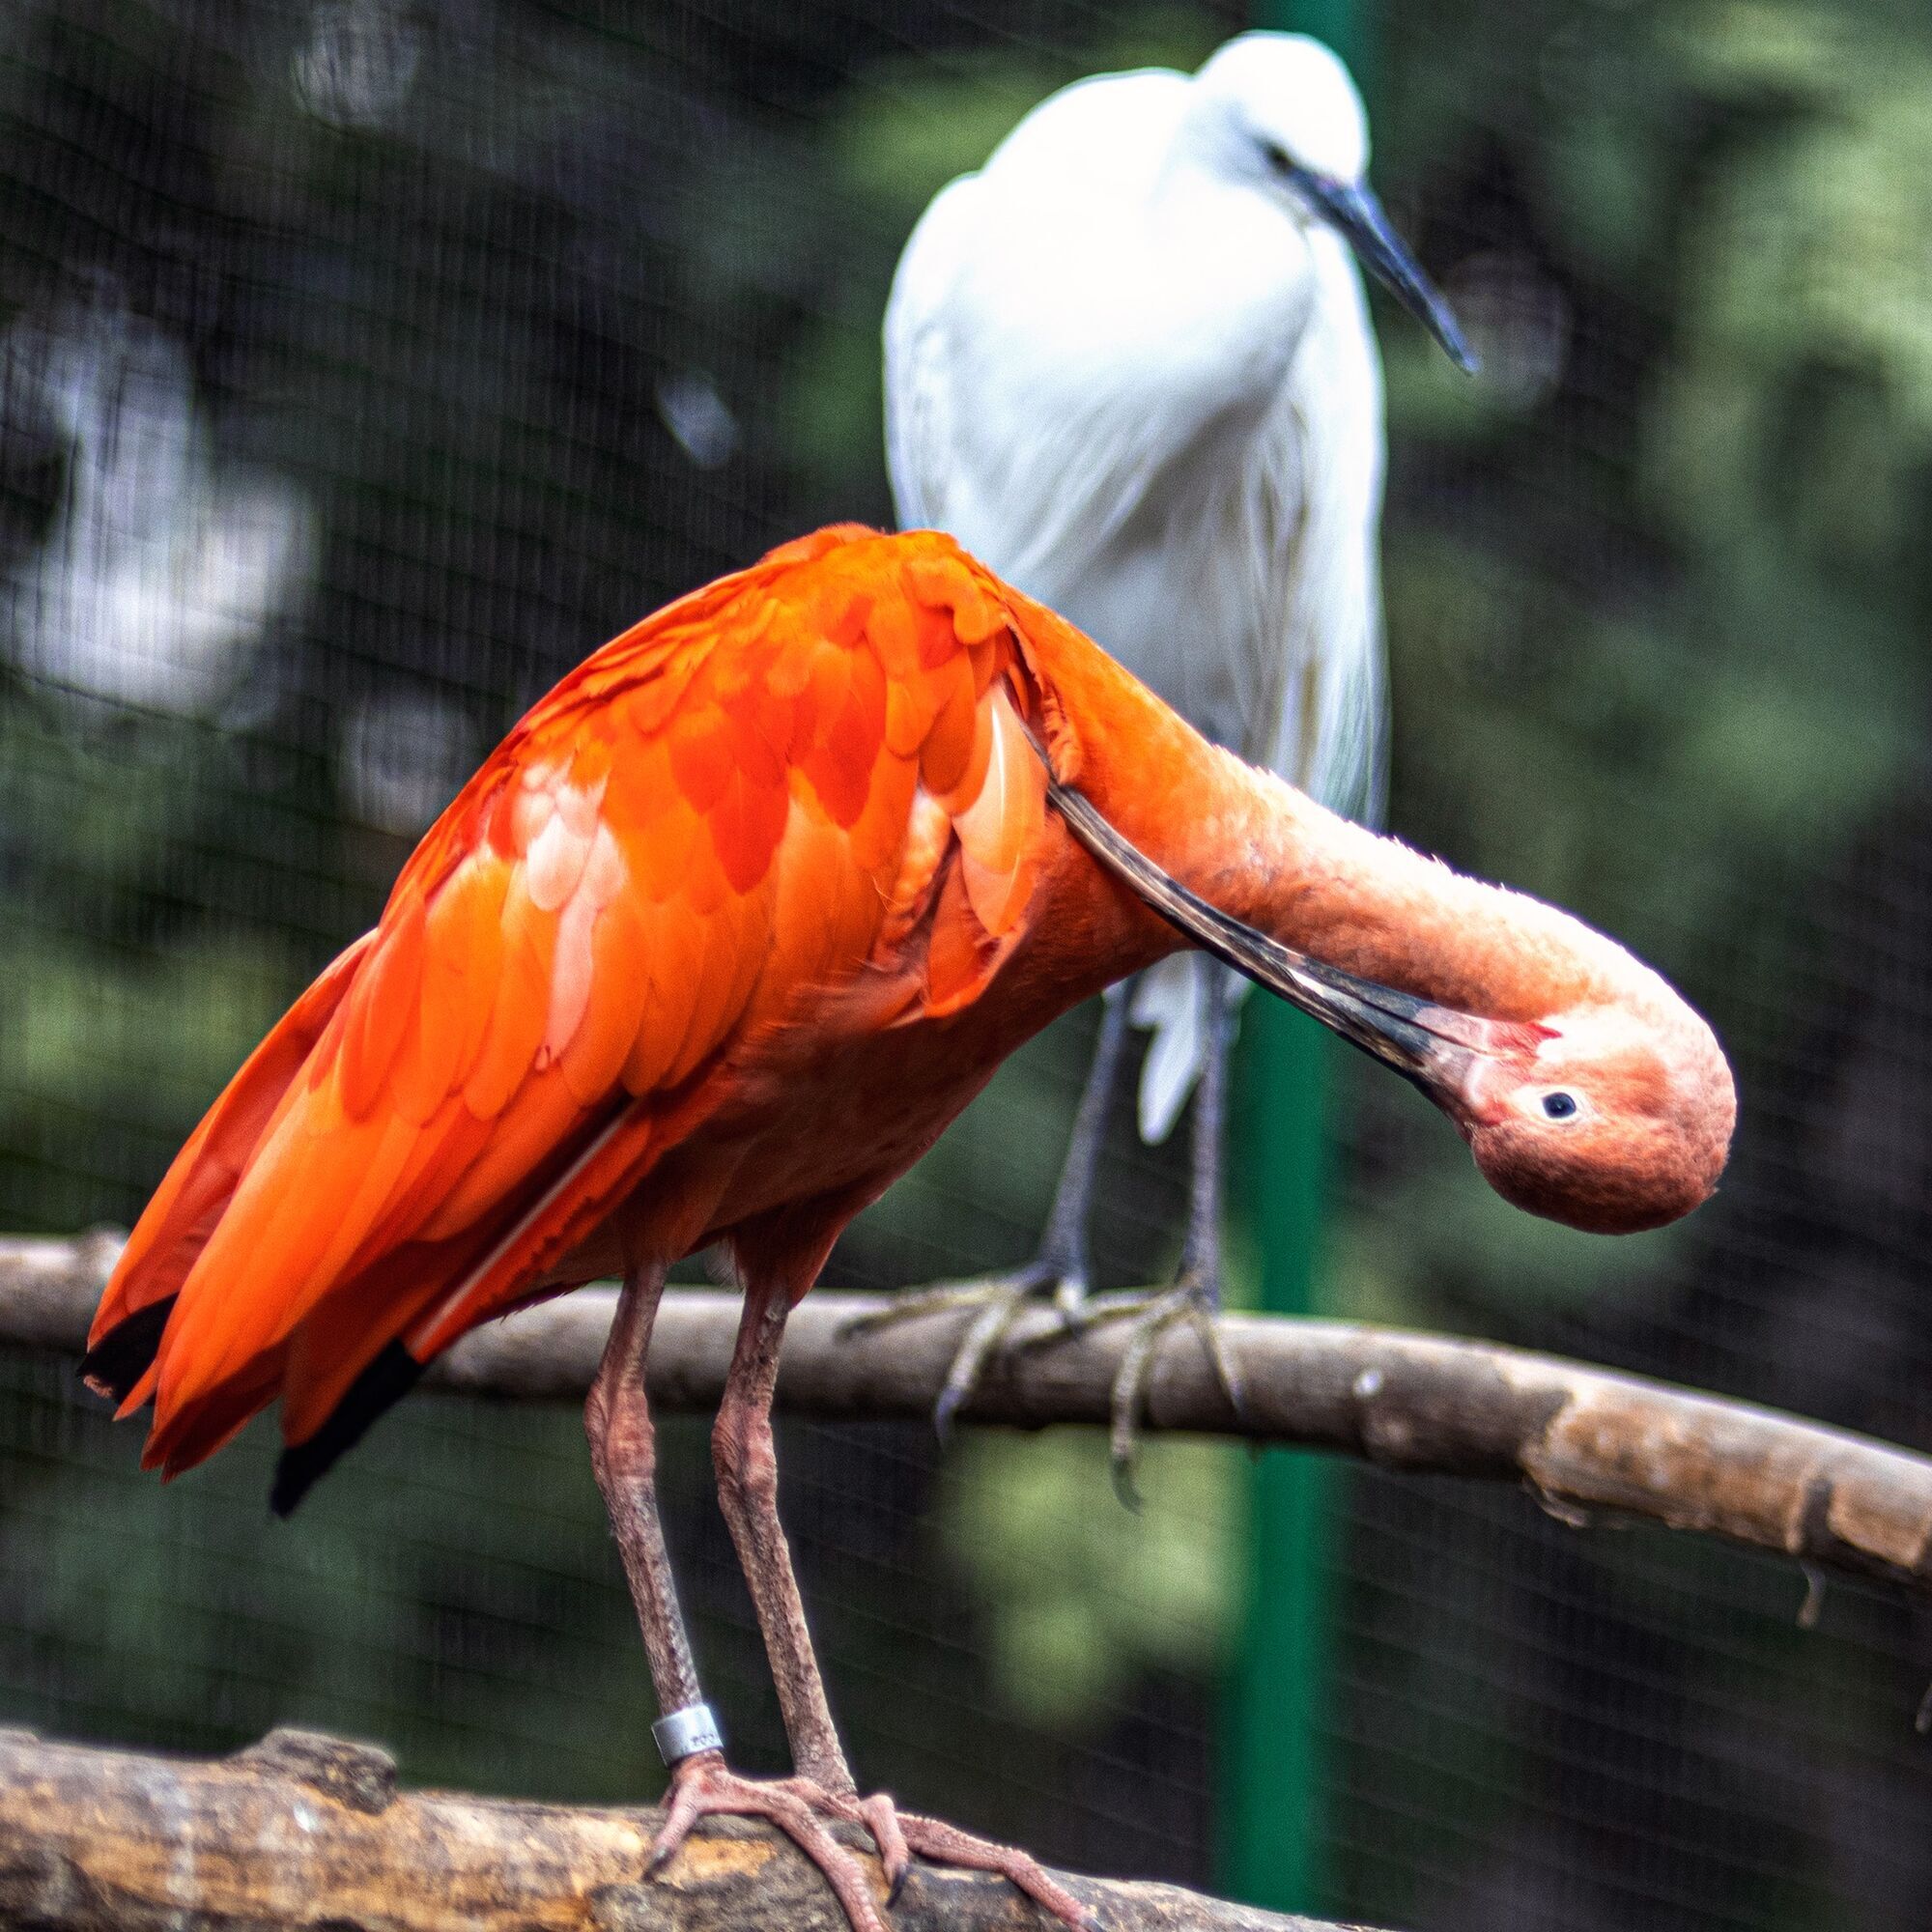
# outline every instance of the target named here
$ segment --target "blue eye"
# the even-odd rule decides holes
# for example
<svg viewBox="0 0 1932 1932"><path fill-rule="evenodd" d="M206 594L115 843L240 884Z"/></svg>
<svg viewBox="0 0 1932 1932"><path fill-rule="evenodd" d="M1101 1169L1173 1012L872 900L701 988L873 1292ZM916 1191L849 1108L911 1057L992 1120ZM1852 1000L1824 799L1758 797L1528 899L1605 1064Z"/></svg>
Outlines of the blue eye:
<svg viewBox="0 0 1932 1932"><path fill-rule="evenodd" d="M1542 1107L1547 1117L1553 1120L1562 1120L1574 1116L1577 1110L1577 1102L1572 1094L1561 1091L1549 1093L1543 1096Z"/></svg>

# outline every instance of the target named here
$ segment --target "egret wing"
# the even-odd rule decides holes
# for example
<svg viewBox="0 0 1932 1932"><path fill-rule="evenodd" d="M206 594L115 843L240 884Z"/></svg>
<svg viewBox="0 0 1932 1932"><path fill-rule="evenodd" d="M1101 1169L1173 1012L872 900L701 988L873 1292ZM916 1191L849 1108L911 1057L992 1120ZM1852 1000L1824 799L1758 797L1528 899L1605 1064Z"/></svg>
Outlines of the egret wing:
<svg viewBox="0 0 1932 1932"><path fill-rule="evenodd" d="M895 270L883 324L887 463L896 514L901 528L948 527L951 487L958 478L950 457L954 446L952 355L949 326L956 278L974 258L979 226L977 203L982 197L977 175L966 175L946 185L929 205L909 239Z"/></svg>
<svg viewBox="0 0 1932 1932"><path fill-rule="evenodd" d="M1156 320L1171 293L1149 269L1141 225L1154 129L1183 110L1186 80L1164 70L1086 78L1047 99L1013 129L980 172L952 182L928 207L900 256L884 326L888 462L901 525L946 528L1029 594L1059 603L1143 507L1150 485L1168 461L1190 446L1220 401L1199 383L1196 357L1167 355L1172 335ZM1150 356L1165 407L1150 410Z"/></svg>
<svg viewBox="0 0 1932 1932"><path fill-rule="evenodd" d="M1388 713L1378 562L1384 436L1380 371L1357 270L1334 238L1316 238L1316 265L1324 287L1282 393L1256 441L1253 491L1262 501L1259 537L1271 526L1277 540L1251 546L1267 558L1247 635L1252 710L1246 753L1334 810L1374 824L1385 800Z"/></svg>
<svg viewBox="0 0 1932 1932"><path fill-rule="evenodd" d="M1334 810L1375 825L1385 804L1388 706L1378 566L1383 435L1380 375L1357 272L1344 252L1318 237L1317 268L1330 283L1276 403L1247 448L1245 467L1225 477L1217 513L1197 532L1193 551L1174 556L1202 587L1203 633L1232 641L1241 752ZM1169 1135L1206 1063L1205 965L1193 955L1177 955L1143 974L1134 990L1133 1019L1153 1034L1139 1083L1138 1119L1144 1140L1156 1145Z"/></svg>

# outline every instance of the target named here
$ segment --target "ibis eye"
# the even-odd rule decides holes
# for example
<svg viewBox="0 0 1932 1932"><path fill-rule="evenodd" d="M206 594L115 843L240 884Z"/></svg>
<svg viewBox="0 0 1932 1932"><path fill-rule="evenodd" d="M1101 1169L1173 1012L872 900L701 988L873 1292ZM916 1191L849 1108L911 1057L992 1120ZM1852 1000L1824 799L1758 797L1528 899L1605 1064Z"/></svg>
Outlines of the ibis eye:
<svg viewBox="0 0 1932 1932"><path fill-rule="evenodd" d="M1577 1113L1577 1102L1572 1094L1566 1092L1557 1091L1544 1094L1542 1101L1543 1112L1551 1120L1565 1120Z"/></svg>

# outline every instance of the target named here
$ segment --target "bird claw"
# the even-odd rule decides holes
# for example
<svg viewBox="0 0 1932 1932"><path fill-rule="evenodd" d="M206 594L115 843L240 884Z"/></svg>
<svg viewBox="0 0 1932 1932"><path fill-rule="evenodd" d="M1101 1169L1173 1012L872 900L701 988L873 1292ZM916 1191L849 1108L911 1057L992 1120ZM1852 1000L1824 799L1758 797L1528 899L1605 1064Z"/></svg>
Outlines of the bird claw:
<svg viewBox="0 0 1932 1932"><path fill-rule="evenodd" d="M934 1428L942 1442L949 1439L952 1422L978 1386L988 1362L1009 1345L1023 1350L1041 1348L1115 1321L1131 1320L1135 1324L1113 1380L1109 1437L1110 1466L1115 1491L1125 1507L1138 1511L1143 1503L1134 1480L1141 1418L1159 1349L1169 1330L1184 1321L1193 1330L1236 1421L1245 1427L1250 1419L1243 1381L1214 1321L1221 1308L1218 1282L1211 1268L1186 1265L1168 1290L1088 1298L1084 1269L1043 1256L1011 1272L923 1290L898 1296L888 1306L852 1318L841 1326L841 1335L875 1332L921 1317L974 1310L934 1407ZM1028 1303L1039 1301L1050 1291L1059 1324L1011 1344L1011 1329Z"/></svg>
<svg viewBox="0 0 1932 1932"><path fill-rule="evenodd" d="M858 1801L858 1813L877 1848L886 1887L886 1903L889 1908L896 1903L911 1867L911 1855L894 1801L883 1793Z"/></svg>
<svg viewBox="0 0 1932 1932"><path fill-rule="evenodd" d="M903 1839L876 1811L876 1802L835 1793L807 1778L753 1779L732 1772L715 1750L683 1759L673 1770L665 1821L651 1847L647 1869L655 1876L670 1861L701 1817L731 1815L762 1818L783 1833L817 1868L835 1895L852 1932L891 1932L859 1857L834 1837L825 1821L867 1825L879 1848L889 1894L910 1861Z"/></svg>
<svg viewBox="0 0 1932 1932"><path fill-rule="evenodd" d="M900 1812L896 1820L911 1850L924 1860L961 1869L980 1870L1004 1877L1042 1911L1074 1932L1103 1932L1098 1917L1046 1872L1032 1856L1016 1848L981 1838L940 1820ZM888 1799L869 1801L891 1804Z"/></svg>
<svg viewBox="0 0 1932 1932"><path fill-rule="evenodd" d="M828 1823L863 1826L877 1849L888 1908L896 1901L916 1854L934 1862L1002 1875L1044 1911L1078 1932L1099 1932L1098 1920L1027 1853L976 1836L939 1820L899 1812L889 1795L839 1794L809 1778L754 1779L730 1771L718 1751L709 1751L682 1760L673 1771L665 1822L652 1845L648 1868L654 1876L670 1861L702 1816L736 1815L765 1819L791 1839L826 1879L853 1932L891 1932L860 1857L832 1835Z"/></svg>
<svg viewBox="0 0 1932 1932"><path fill-rule="evenodd" d="M1116 1492L1124 1506L1138 1512L1143 1502L1134 1479L1138 1455L1140 1424L1158 1351L1169 1331L1183 1321L1193 1330L1236 1421L1245 1428L1250 1418L1243 1380L1221 1337L1215 1319L1220 1310L1219 1285L1211 1274L1188 1267L1170 1288L1152 1294L1111 1295L1089 1303L1068 1324L1076 1333L1124 1319L1135 1323L1111 1384L1109 1438L1110 1469Z"/></svg>
<svg viewBox="0 0 1932 1932"><path fill-rule="evenodd" d="M1054 1339L1075 1327L1086 1305L1085 1268L1042 1255L1018 1269L971 1281L943 1285L900 1295L891 1305L850 1319L839 1331L845 1335L875 1332L910 1320L971 1309L975 1312L953 1358L933 1411L934 1430L942 1442L949 1440L952 1423L978 1386L990 1361L1007 1347L1013 1326L1028 1304L1049 1298L1061 1316L1059 1328L1039 1340Z"/></svg>

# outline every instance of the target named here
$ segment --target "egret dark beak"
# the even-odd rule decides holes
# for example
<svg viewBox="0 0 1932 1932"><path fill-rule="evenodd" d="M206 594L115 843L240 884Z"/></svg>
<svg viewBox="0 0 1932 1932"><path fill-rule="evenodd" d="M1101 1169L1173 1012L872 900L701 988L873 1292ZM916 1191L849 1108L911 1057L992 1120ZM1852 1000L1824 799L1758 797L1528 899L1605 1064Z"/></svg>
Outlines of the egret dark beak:
<svg viewBox="0 0 1932 1932"><path fill-rule="evenodd" d="M1445 299L1427 278L1390 224L1378 199L1366 185L1347 185L1304 169L1295 171L1294 183L1316 212L1348 242L1365 269L1382 282L1409 313L1425 327L1463 372L1474 375L1480 367Z"/></svg>
<svg viewBox="0 0 1932 1932"><path fill-rule="evenodd" d="M1478 1064L1500 1046L1530 1044L1545 1029L1475 1017L1355 976L1296 952L1218 910L1164 871L1111 827L1084 795L1056 783L1049 785L1049 798L1081 846L1195 945L1285 1000L1406 1078L1453 1116L1468 1112Z"/></svg>

